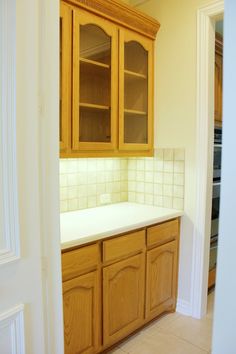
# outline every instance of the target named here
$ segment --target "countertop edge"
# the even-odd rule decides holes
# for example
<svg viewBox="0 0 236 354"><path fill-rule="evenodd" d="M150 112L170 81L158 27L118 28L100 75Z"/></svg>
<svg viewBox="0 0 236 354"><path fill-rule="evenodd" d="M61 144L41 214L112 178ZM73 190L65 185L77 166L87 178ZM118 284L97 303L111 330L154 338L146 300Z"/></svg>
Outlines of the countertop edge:
<svg viewBox="0 0 236 354"><path fill-rule="evenodd" d="M66 251L64 250L72 248L74 247L81 246L104 239L114 236L118 236L120 234L141 228L142 228L167 221L184 215L184 211L175 211L177 212L173 212L173 214L161 216L144 221L139 223L131 224L124 227L116 228L112 229L102 233L96 234L91 235L80 238L66 242L61 243L61 251Z"/></svg>

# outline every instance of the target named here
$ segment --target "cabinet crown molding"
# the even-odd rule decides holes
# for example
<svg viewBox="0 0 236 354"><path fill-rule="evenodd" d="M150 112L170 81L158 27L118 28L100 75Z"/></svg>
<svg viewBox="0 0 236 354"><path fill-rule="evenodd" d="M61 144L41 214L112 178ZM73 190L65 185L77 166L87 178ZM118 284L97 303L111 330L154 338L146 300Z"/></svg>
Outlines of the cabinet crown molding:
<svg viewBox="0 0 236 354"><path fill-rule="evenodd" d="M68 4L75 5L79 7L83 8L95 13L102 17L110 20L122 26L133 30L145 36L154 40L158 31L160 27L160 23L156 20L131 6L126 4L119 0L65 0L64 2Z"/></svg>

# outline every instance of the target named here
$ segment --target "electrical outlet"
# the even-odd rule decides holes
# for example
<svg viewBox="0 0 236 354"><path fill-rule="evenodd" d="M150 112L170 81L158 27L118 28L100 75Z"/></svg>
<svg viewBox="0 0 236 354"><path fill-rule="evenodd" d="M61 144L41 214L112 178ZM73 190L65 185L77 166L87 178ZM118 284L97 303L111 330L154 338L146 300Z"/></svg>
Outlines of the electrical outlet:
<svg viewBox="0 0 236 354"><path fill-rule="evenodd" d="M108 193L104 194L101 194L100 197L100 203L103 204L107 204L111 203L111 195Z"/></svg>

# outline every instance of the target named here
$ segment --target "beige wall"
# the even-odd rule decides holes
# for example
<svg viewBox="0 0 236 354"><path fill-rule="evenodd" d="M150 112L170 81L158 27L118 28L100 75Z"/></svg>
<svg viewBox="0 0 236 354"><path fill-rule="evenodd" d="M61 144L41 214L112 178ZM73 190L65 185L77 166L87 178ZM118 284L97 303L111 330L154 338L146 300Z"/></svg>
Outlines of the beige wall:
<svg viewBox="0 0 236 354"><path fill-rule="evenodd" d="M197 35L197 12L198 8L208 3L208 0L150 0L137 7L141 10L154 17L160 22L161 26L157 36L156 51L156 91L155 104L156 102L155 117L156 124L155 133L155 141L156 147L167 147L174 146L177 148L185 148L186 154L185 159L186 165L185 178L185 207L186 215L183 220L182 227L181 255L180 260L180 280L179 297L182 305L188 307L191 301L191 285L193 229L195 206L195 163L196 141L195 133L196 129L196 57Z"/></svg>

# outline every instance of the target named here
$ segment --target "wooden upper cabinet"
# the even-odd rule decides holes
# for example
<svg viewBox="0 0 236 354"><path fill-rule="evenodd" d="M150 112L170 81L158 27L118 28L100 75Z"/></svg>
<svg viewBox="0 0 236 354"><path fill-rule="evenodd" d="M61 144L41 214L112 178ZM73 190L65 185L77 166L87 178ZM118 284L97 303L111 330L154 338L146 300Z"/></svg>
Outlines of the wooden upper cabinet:
<svg viewBox="0 0 236 354"><path fill-rule="evenodd" d="M71 39L72 41L72 11L70 7L63 3L61 3L60 12L60 98L59 105L60 103L59 112L59 127L60 147L60 151L66 153L70 148L70 141L71 123L70 119L71 115L71 65L70 54L72 50Z"/></svg>
<svg viewBox="0 0 236 354"><path fill-rule="evenodd" d="M153 152L153 75L154 40L160 24L150 17L131 7L116 0L66 0L61 2L60 37L60 76L61 80L60 91L60 141L61 157L124 156L151 156Z"/></svg>
<svg viewBox="0 0 236 354"><path fill-rule="evenodd" d="M123 338L136 329L144 322L144 285L145 255L142 253L104 268L103 271L103 335L104 345L108 346Z"/></svg>
<svg viewBox="0 0 236 354"><path fill-rule="evenodd" d="M151 319L159 315L164 312L175 308L176 303L177 283L177 264L178 252L177 241L173 241L153 249L147 252L147 267L146 290L146 318Z"/></svg>
<svg viewBox="0 0 236 354"><path fill-rule="evenodd" d="M219 126L222 126L222 117L223 97L223 39L220 34L216 33L215 62L215 124Z"/></svg>
<svg viewBox="0 0 236 354"><path fill-rule="evenodd" d="M119 72L120 76L119 80L120 84L119 89L119 149L124 150L151 150L153 145L153 82L154 78L153 67L153 41L144 37L127 30L120 30L120 68Z"/></svg>
<svg viewBox="0 0 236 354"><path fill-rule="evenodd" d="M73 90L72 149L75 150L91 150L95 151L104 150L111 150L115 148L116 142L115 128L116 122L117 93L118 87L116 59L118 34L117 28L113 26L107 21L81 10L74 9L73 12Z"/></svg>

